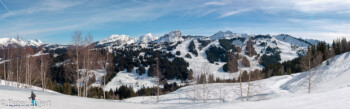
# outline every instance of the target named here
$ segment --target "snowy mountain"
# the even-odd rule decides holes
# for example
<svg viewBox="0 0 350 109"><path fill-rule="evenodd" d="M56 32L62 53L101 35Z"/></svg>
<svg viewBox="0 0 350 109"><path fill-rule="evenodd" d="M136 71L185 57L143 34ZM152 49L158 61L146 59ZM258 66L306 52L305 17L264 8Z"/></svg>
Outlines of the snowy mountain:
<svg viewBox="0 0 350 109"><path fill-rule="evenodd" d="M144 35L137 38L137 42L136 40L135 44L146 44L150 42L154 41L158 39L158 37L151 34L152 33L148 33Z"/></svg>
<svg viewBox="0 0 350 109"><path fill-rule="evenodd" d="M135 91L140 89L143 87L151 87L155 85L154 78L146 74L141 74L137 73L140 66L144 67L144 72L148 72L155 54L160 53L155 51L161 51L165 57L169 60L169 64L176 65L172 67L180 67L184 68L183 72L193 71L193 76L197 77L203 73L203 66L205 66L208 72L216 78L225 79L230 79L238 77L238 72L228 73L224 66L227 65L227 59L226 54L229 50L242 51L237 54L241 57L246 57L252 66L251 69L242 65L242 59L238 59L239 68L246 71L258 69L260 70L264 68L262 61L262 57L269 58L278 58L275 63L291 60L305 54L307 47L313 44L305 40L288 35L283 34L277 35L253 35L233 33L229 31L225 32L221 31L209 37L201 36L193 36L191 35L183 36L181 32L177 30L170 32L159 38L149 33L139 37L135 38L125 35L119 35L115 34L95 43L97 47L108 47L120 53L120 57L127 56L129 57L120 58L115 67L119 68L118 73L110 82L104 90L114 89L122 85L131 85ZM31 41L27 43L22 41L18 41L12 38L13 39L2 40L0 44L15 43L33 45L39 45L43 43L39 40ZM57 56L64 52L64 49L71 45L46 45L45 48L55 51ZM249 42L250 41L257 55L250 57L247 54L248 50L246 50ZM168 77L168 81L176 82L181 85L181 80L177 77ZM174 60L174 58L182 58L181 64L174 64L170 62ZM132 51L125 51L125 48ZM127 62L122 64L118 62ZM144 58L142 61L140 57ZM143 62L141 64L136 62ZM180 77L187 77L183 75Z"/></svg>
<svg viewBox="0 0 350 109"><path fill-rule="evenodd" d="M335 98L348 99L340 96L350 90L350 81L348 78L350 75L350 68L348 63L346 63L350 61L350 51L336 56L328 60L329 64L327 66L327 60L317 67L307 71L290 75L278 76L252 82L254 85L251 89L253 92L251 96L250 100L254 102L248 104L259 104L259 107L255 107L252 105L247 105L244 107L261 108L269 108L273 107L280 108L294 108L293 103L300 104L296 102L309 102L304 105L312 105L310 103L315 102L314 107L317 103L314 101L335 100L329 98ZM219 95L224 94L224 99L226 103L220 104L211 107L214 108L219 108L222 104L226 105L220 107L223 108L241 107L239 91L240 85L239 83L215 83L211 84L208 84L205 86L201 84L197 85L191 85L180 89L176 91L166 95L161 96L162 100L159 102L164 104L173 103L178 103L180 98L182 103L192 103L193 101L190 95L197 93L197 97L201 98L203 94L203 86L210 90L209 94L210 100L206 102L214 103L218 103L221 96ZM151 97L135 97L125 100L128 102L139 103L143 103L147 104L157 102ZM310 72L312 73L311 82L312 85L311 90L311 94L307 94L308 80L308 74ZM339 105L345 102L338 102L334 101L335 106L343 106ZM289 102L285 104L284 103L284 100L295 100L295 102ZM247 89L247 84L245 81L243 84L243 89ZM279 102L283 103L283 105L276 105L275 102ZM244 95L247 90L243 90ZM199 89L201 91L194 92ZM329 109L325 107L319 107L327 109ZM190 106L186 108L194 107ZM198 102L203 102L199 100ZM349 96L348 94L345 95ZM284 106L289 105L291 106Z"/></svg>
<svg viewBox="0 0 350 109"><path fill-rule="evenodd" d="M179 30L175 30L173 31L172 31L167 34L166 34L162 37L161 37L157 40L154 42L158 43L171 42L171 43L184 41L184 40L180 31Z"/></svg>
<svg viewBox="0 0 350 109"><path fill-rule="evenodd" d="M195 109L201 109L205 108L212 109L221 109L244 108L253 109L257 108L262 109L293 109L297 107L299 109L308 109L312 108L323 109L330 109L334 108L341 109L347 109L348 107L350 95L348 93L350 90L350 81L348 78L350 75L350 68L347 62L350 61L349 52L347 52L329 59L330 63L328 66L324 60L323 64L309 71L299 73L291 75L277 76L261 80L251 82L252 86L249 101L246 101L246 96L248 83L244 82L242 83L244 102L241 101L240 92L240 83L215 83L192 85L186 86L167 94L159 96L159 101L157 101L156 96L144 96L134 97L123 100L112 100L96 99L66 95L48 90L42 91L41 88L36 87L32 88L24 88L22 83L18 89L15 82L8 82L6 86L4 80L0 80L0 95L2 98L2 103L0 106L3 109L16 107L20 108L30 106L30 102L27 98L32 90L36 95L41 104L46 102L44 101L51 101L51 104L44 104L39 108L47 108L60 109L64 108L68 109L81 108L112 108L117 106L121 108L142 109L164 108L165 109L182 109L186 108ZM306 87L307 89L308 72L312 72L312 86L311 93L307 93ZM23 101L28 104L16 105L12 101ZM208 96L208 101L203 100L204 96ZM93 105L85 105L87 104L95 104Z"/></svg>
<svg viewBox="0 0 350 109"><path fill-rule="evenodd" d="M14 38L0 38L0 46L16 45L23 46L39 46L43 45L43 43L41 40L35 39L37 40L32 40L24 41L20 39L18 40Z"/></svg>
<svg viewBox="0 0 350 109"><path fill-rule="evenodd" d="M41 40L37 39L35 40L29 40L27 43L27 45L35 46L39 46L44 44Z"/></svg>
<svg viewBox="0 0 350 109"><path fill-rule="evenodd" d="M253 35L244 34L234 33L230 31L222 32L224 31L220 31L211 36L210 37L211 40L224 39L229 39L239 37L244 37L242 38L248 37L252 37Z"/></svg>
<svg viewBox="0 0 350 109"><path fill-rule="evenodd" d="M311 43L305 40L293 37L289 35L285 34L282 34L275 36L276 39L281 41L289 43L302 47L306 47L312 45L313 45L314 41L313 43Z"/></svg>
<svg viewBox="0 0 350 109"><path fill-rule="evenodd" d="M320 42L321 41L314 39L303 39L306 41L314 45L318 45L316 44ZM299 39L301 39L300 37Z"/></svg>
<svg viewBox="0 0 350 109"><path fill-rule="evenodd" d="M208 72L217 78L224 79L229 79L238 76L238 72L231 74L224 70L224 66L227 62L222 58L219 57L227 54L227 47L232 47L231 49L237 49L233 47L241 47L242 52L238 54L242 57L250 57L245 53L247 52L246 47L248 45L248 41L251 40L255 51L258 55L247 59L251 62L252 70L258 69L260 70L264 68L261 63L261 56L269 57L270 56L276 56L281 59L276 62L283 62L294 59L306 53L308 45L309 46L313 44L305 40L288 35L283 34L277 35L253 35L233 33L229 31L225 32L221 31L209 37L201 36L182 36L181 32L177 30L168 33L158 39L156 39L153 35L149 33L135 39L128 37L121 37L116 36L112 38L108 38L100 42L101 45L106 42L111 43L112 48L123 50L125 48L130 48L135 51L139 52L141 53L134 58L143 57L150 57L143 51L139 47L143 48L146 47L150 49L162 51L183 59L189 63L188 70L192 70L195 77L201 75L202 67L206 66ZM154 78L143 75L142 79L136 72L137 68L134 65L134 69L128 72L126 71L119 71L118 73L107 86L108 86L105 90L123 85L131 85L136 90L143 86L150 87L154 85ZM208 53L212 53L221 59L212 62L208 59L214 56L208 57ZM240 69L245 70L250 70L242 65L242 61L243 60L238 60ZM223 51L220 55L216 52L211 50L216 47ZM113 47L113 43L118 43L120 42L124 42L122 45ZM191 51L189 48L192 42L193 43L193 47ZM177 83L182 83L178 79ZM144 66L147 68L151 66ZM142 45L146 43L146 46ZM110 46L109 44L104 46ZM196 51L195 55L193 51Z"/></svg>
<svg viewBox="0 0 350 109"><path fill-rule="evenodd" d="M210 108L214 109L221 108L227 109L234 108L290 109L297 108L305 109L314 108L324 109L333 108L347 108L349 103L350 79L350 68L348 63L350 60L350 51L328 59L321 64L308 71L282 76L276 76L251 82L249 102L245 100L247 92L248 82L242 82L244 104L241 100L240 89L240 83L221 83L195 84L191 83L175 91L160 96L158 102L155 96L150 95L144 96L132 97L121 101L117 100L103 100L65 95L48 90L44 91L37 87L25 89L23 83L17 88L14 82L7 82L6 86L4 80L0 80L0 92L1 100L6 102L6 100L25 101L29 95L31 91L35 91L39 100L47 101L48 100L52 101L50 107L43 106L40 108L112 108L116 106L124 108L143 108L147 109L156 108L188 108L195 109ZM217 79L228 79L237 78L239 73L237 72L228 73L223 70L224 66L227 62L220 58L211 62L209 60L210 52L217 56L225 55L228 50L234 49L239 57L246 57L252 67L245 67L242 62L242 59L238 59L238 67L243 71L245 71L265 68L260 63L262 56L271 56L276 55L281 58L280 62L290 60L295 58L302 54L308 47L316 42L293 37L293 36L283 34L270 36L271 35L234 36L230 38L207 39L201 36L181 36L181 32L175 31L163 36L164 42L173 42L172 44L160 43L151 44L147 45L148 49L140 49L134 44L145 44L158 41L153 35L149 34L144 35L136 39L125 36L114 35L100 42L103 44L119 45L125 47L131 48L135 47L135 49L121 49L114 52L118 55L115 65L124 70L119 70L113 78L106 85L102 87L102 77L107 74L104 70L100 69L93 71L95 81L89 88L101 87L104 91L114 90L122 85L126 85L133 88L134 91L138 91L145 87L155 87L157 84L157 78L148 75L153 64L150 62L154 61L153 55L157 53L161 53L162 61L162 65L166 65L173 69L172 73L179 70L177 66L170 66L174 63L165 63L168 61L178 63L180 59L185 61L189 64L184 68L193 71L193 76L197 77L203 73L207 73ZM246 53L250 42L258 54L250 58ZM187 84L178 78L165 80L169 83L175 82L182 85ZM311 74L311 93L307 94L308 74ZM26 42L9 39L3 42L10 43L27 44ZM0 108L13 108L14 105L9 106L1 102ZM144 73L140 74L140 67L144 67ZM153 52L152 50L159 50L163 52ZM44 53L39 52L34 55L41 55ZM85 104L96 104L89 107ZM1 60L0 63L6 62L8 60ZM138 67L133 65L140 62ZM207 101L202 99L208 96ZM167 72L168 68L161 71Z"/></svg>
<svg viewBox="0 0 350 109"><path fill-rule="evenodd" d="M132 44L136 41L135 39L130 37L131 36L124 35L120 35L114 34L110 36L109 37L97 42L97 45L102 46L117 45Z"/></svg>

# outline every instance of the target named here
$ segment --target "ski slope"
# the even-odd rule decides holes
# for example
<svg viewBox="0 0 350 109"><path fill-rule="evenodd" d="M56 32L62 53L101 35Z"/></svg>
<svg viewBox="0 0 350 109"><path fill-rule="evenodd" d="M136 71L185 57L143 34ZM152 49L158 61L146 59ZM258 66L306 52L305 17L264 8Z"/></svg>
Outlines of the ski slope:
<svg viewBox="0 0 350 109"><path fill-rule="evenodd" d="M28 98L32 89L36 93L38 100L45 101L50 101L50 105L35 108L52 109L73 109L77 108L86 109L114 108L143 109L189 109L230 109L234 108L241 109L296 109L308 109L312 108L323 109L345 109L349 108L348 104L350 104L350 78L350 67L348 63L350 60L350 52L333 57L329 60L331 64L327 65L325 62L321 65L309 71L291 75L277 76L257 81L252 82L251 97L249 102L242 102L241 100L239 88L239 83L216 83L203 85L202 84L187 86L165 95L160 95L160 100L158 103L155 96L147 96L135 97L123 100L105 100L88 98L84 98L66 95L53 92L44 91L33 89L16 88L12 86L4 86L3 81L1 81L0 88L0 99L1 103L0 108L3 109L30 108L27 106L7 106L6 101L10 100L25 101L29 102ZM313 86L310 94L307 93L306 86L308 75L307 77L308 72L313 72L312 77L312 82ZM247 83L243 83L243 97L245 100ZM208 100L205 104L202 99L204 94L208 94ZM196 95L196 102L193 101L193 95Z"/></svg>
<svg viewBox="0 0 350 109"><path fill-rule="evenodd" d="M326 61L325 61L320 65L308 71L302 73L285 84L281 86L281 88L292 91L293 92L303 92L307 91L308 85L308 74L311 73L311 88L312 93L314 91L318 92L327 91L350 86L350 56L350 52L345 53L341 54L329 59L329 64L328 66Z"/></svg>
<svg viewBox="0 0 350 109"><path fill-rule="evenodd" d="M133 70L133 72L128 72L125 70L126 71L121 71L116 74L116 75L110 82L106 83L106 86L102 89L106 91L112 90L116 90L117 86L118 88L124 85L133 87L133 89L135 92L143 87L155 87L157 82L157 78L153 77L151 77L147 76L147 73L140 75L136 73L136 70Z"/></svg>

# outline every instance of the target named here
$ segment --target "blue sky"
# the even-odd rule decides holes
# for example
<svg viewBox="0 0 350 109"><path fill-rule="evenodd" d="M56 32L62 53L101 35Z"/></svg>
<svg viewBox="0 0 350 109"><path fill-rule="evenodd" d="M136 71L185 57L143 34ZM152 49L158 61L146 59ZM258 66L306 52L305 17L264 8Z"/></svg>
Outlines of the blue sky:
<svg viewBox="0 0 350 109"><path fill-rule="evenodd" d="M290 34L297 37L318 39L330 42L335 38L344 37L350 37L350 0L251 0L148 0L0 0L0 37L14 37L19 34L23 40L34 39L39 39L47 43L52 43L69 44L74 31L79 30L84 34L91 33L94 37L95 41L104 39L112 34L125 34L133 37L137 37L147 33L151 33L156 35L161 36L173 30L179 30L185 35L202 35L209 36L219 31L231 31L237 33L262 34L278 34L283 33Z"/></svg>

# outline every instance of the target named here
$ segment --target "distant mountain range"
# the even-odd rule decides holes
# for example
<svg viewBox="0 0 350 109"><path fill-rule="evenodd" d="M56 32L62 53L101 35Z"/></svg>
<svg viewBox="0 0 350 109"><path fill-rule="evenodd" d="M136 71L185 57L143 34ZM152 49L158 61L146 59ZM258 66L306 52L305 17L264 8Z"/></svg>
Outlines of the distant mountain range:
<svg viewBox="0 0 350 109"><path fill-rule="evenodd" d="M96 46L99 47L113 46L128 45L146 44L167 43L172 43L181 42L186 40L197 39L210 40L212 41L220 39L244 38L248 38L257 36L259 35L250 34L246 34L234 33L230 31L225 31L227 32L220 31L211 36L208 37L204 36L194 36L190 35L184 36L182 34L179 30L174 30L165 35L161 37L158 37L150 33L148 33L139 37L134 38L127 35L122 35L114 34L102 40L95 42ZM40 40L39 39L33 40L24 41L20 39L18 40L14 38L0 38L0 46L14 45L27 46L39 46L43 45L52 46L52 44L46 44L44 43ZM297 38L286 34L282 34L278 35L270 36L276 38L279 40L287 41L287 42L295 45L304 46L306 46L302 44L306 44L308 45L312 44L316 44L319 42L318 40ZM54 45L61 45L59 44L53 44Z"/></svg>
<svg viewBox="0 0 350 109"><path fill-rule="evenodd" d="M41 40L35 39L37 40L32 40L24 41L20 39L10 38L0 38L0 47L3 46L7 46L11 45L18 46L40 46L44 44Z"/></svg>
<svg viewBox="0 0 350 109"><path fill-rule="evenodd" d="M112 35L105 39L96 42L96 45L99 47L111 46L128 45L135 44L133 45L142 44L146 44L167 43L172 43L181 42L186 40L197 39L210 40L212 41L220 39L244 38L249 38L254 37L259 35L250 34L246 34L234 33L230 31L225 31L227 32L220 31L211 36L208 37L204 36L195 36L189 35L185 36L181 34L182 33L178 30L174 30L165 35L161 37L158 37L149 33L139 37L133 38L129 36L125 35L118 35L116 34ZM312 44L316 44L320 41L312 39L304 39L298 38L285 34L282 34L278 35L274 35L270 37L275 37L281 40L287 41L295 45L305 44L309 45Z"/></svg>

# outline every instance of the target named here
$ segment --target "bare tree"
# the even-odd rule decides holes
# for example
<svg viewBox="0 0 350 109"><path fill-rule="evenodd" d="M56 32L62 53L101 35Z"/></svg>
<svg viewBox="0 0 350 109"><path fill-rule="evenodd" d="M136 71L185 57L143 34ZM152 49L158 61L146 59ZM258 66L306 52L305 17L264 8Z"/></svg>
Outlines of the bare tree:
<svg viewBox="0 0 350 109"><path fill-rule="evenodd" d="M240 94L242 102L244 101L243 94L242 80L242 72L243 71L239 70L239 78L240 90Z"/></svg>
<svg viewBox="0 0 350 109"><path fill-rule="evenodd" d="M208 82L207 78L209 74L209 68L208 64L203 64L201 70L196 73L201 75L195 77L195 79L194 83L199 84L202 86L200 87L196 85L191 86L193 87L192 91L193 91L192 95L186 95L189 96L194 103L196 102L197 98L200 100L201 100L205 103L209 100L210 96L210 91L211 91L208 86ZM202 91L203 92L199 93L198 92Z"/></svg>
<svg viewBox="0 0 350 109"><path fill-rule="evenodd" d="M109 63L109 49L107 49L106 54L106 58L105 56L104 60L100 61L99 62L101 66L101 68L105 71L106 75L103 76L103 86L107 85L106 84L106 81L107 71ZM106 99L106 95L104 90L103 93L103 98Z"/></svg>
<svg viewBox="0 0 350 109"><path fill-rule="evenodd" d="M33 59L31 55L32 55L33 51L31 47L26 47L25 50L26 54L25 52L26 57L25 55L26 59L26 66L25 64L26 68L26 73L25 78L26 82L25 82L27 86L26 85L27 89L31 84L31 79L32 67L31 67L33 62L32 61Z"/></svg>
<svg viewBox="0 0 350 109"><path fill-rule="evenodd" d="M85 68L84 73L85 77L84 78L84 93L85 97L87 97L88 91L88 82L91 68L90 63L91 65L90 54L90 50L92 47L91 43L93 42L93 36L89 33L85 38L85 50L83 51L87 52L86 57L84 53L84 70Z"/></svg>
<svg viewBox="0 0 350 109"><path fill-rule="evenodd" d="M204 64L202 67L201 71L200 69L200 74L202 74L201 76L202 92L202 96L200 96L200 97L205 104L209 99L210 97L210 91L211 91L208 86L208 84L207 86L208 82L207 78L209 74L209 69L210 71L208 64Z"/></svg>
<svg viewBox="0 0 350 109"><path fill-rule="evenodd" d="M30 79L29 81L30 76L29 78L30 70L30 62L31 58L30 60L31 57L29 53L28 54L26 60L26 77L25 75L26 80L25 78L26 82L25 84L29 85L30 83L29 84ZM28 52L28 51L27 50L27 52Z"/></svg>
<svg viewBox="0 0 350 109"><path fill-rule="evenodd" d="M240 91L240 95L243 102L243 94L242 79L242 72L238 67L238 62L239 54L234 54L234 52L228 52L227 54L228 58L228 62L227 67L228 71L231 73L239 71L239 75ZM249 64L249 61L248 62ZM249 65L250 67L250 64Z"/></svg>
<svg viewBox="0 0 350 109"><path fill-rule="evenodd" d="M22 46L20 49L21 53L20 54L19 70L20 73L18 78L20 83L23 83L23 78L22 80L23 74L23 64L25 64L23 61L23 59L26 59L22 57L25 57L25 53L24 52L23 53L24 49Z"/></svg>
<svg viewBox="0 0 350 109"><path fill-rule="evenodd" d="M13 61L12 57L13 59L12 55L12 51L13 51L11 47L8 47L7 51L8 55L7 56L9 61L8 70L7 74L8 72L7 76L7 80L10 81L12 80L12 73L13 75L12 69L12 65L13 67L12 62ZM12 84L12 82L9 83Z"/></svg>
<svg viewBox="0 0 350 109"><path fill-rule="evenodd" d="M19 55L20 49L19 45L16 49L16 86L19 87ZM17 34L17 40L19 40L19 36Z"/></svg>
<svg viewBox="0 0 350 109"><path fill-rule="evenodd" d="M3 67L4 72L3 76L4 74L5 86L6 84L6 48L4 46L3 54L3 58L4 62L3 65L4 69Z"/></svg>
<svg viewBox="0 0 350 109"><path fill-rule="evenodd" d="M197 103L196 102L197 97L196 99L197 94L197 90L196 83L198 82L198 78L199 77L195 76L192 78L194 85L192 87L192 91L191 89L192 93L193 94L189 94L187 91L186 94L193 102L193 103ZM193 74L192 72L191 74Z"/></svg>
<svg viewBox="0 0 350 109"><path fill-rule="evenodd" d="M251 40L247 41L251 43L250 44L249 43L250 47L248 47L249 58L251 61L252 55L256 55L256 53L252 45L252 41ZM250 84L251 80L251 74L247 74L249 75L248 80L247 95L247 96L246 100L249 101L250 93L251 82ZM251 69L252 65L250 64L249 68L249 72L251 72ZM250 60L249 63L251 63Z"/></svg>
<svg viewBox="0 0 350 109"><path fill-rule="evenodd" d="M25 84L28 85L29 83L28 81L29 81L29 65L30 65L29 62L31 62L29 61L30 60L30 56L28 55L26 56L26 72L25 72ZM28 87L26 86L26 87ZM29 54L29 53L28 53Z"/></svg>
<svg viewBox="0 0 350 109"><path fill-rule="evenodd" d="M306 55L302 58L301 63L301 67L306 71L308 71L308 93L312 92L311 91L311 77L312 75L310 71L311 68L312 54L311 50L309 49Z"/></svg>
<svg viewBox="0 0 350 109"><path fill-rule="evenodd" d="M48 70L49 64L48 60L49 60L46 55L46 53L45 55L42 51L42 54L40 56L40 67L41 77L42 75L41 79L42 85L42 90L45 91L46 85L46 75Z"/></svg>
<svg viewBox="0 0 350 109"><path fill-rule="evenodd" d="M219 90L219 101L224 102L225 102L225 96L223 92L222 94L223 91L222 90L223 86L221 85L218 86Z"/></svg>
<svg viewBox="0 0 350 109"><path fill-rule="evenodd" d="M72 37L73 42L75 47L76 60L75 65L76 63L77 80L77 84L78 96L82 95L81 94L80 87L80 82L79 78L80 79L79 64L79 54L80 46L82 42L82 38L81 35L82 35L81 31L75 31Z"/></svg>
<svg viewBox="0 0 350 109"><path fill-rule="evenodd" d="M7 80L7 81L11 81L10 74L11 76L11 65L12 67L11 63L12 59L11 61L12 56L11 58L10 53L10 47L9 47L5 50L7 50L7 58L9 61L7 67L7 73L6 71L7 75L7 78L6 76Z"/></svg>

